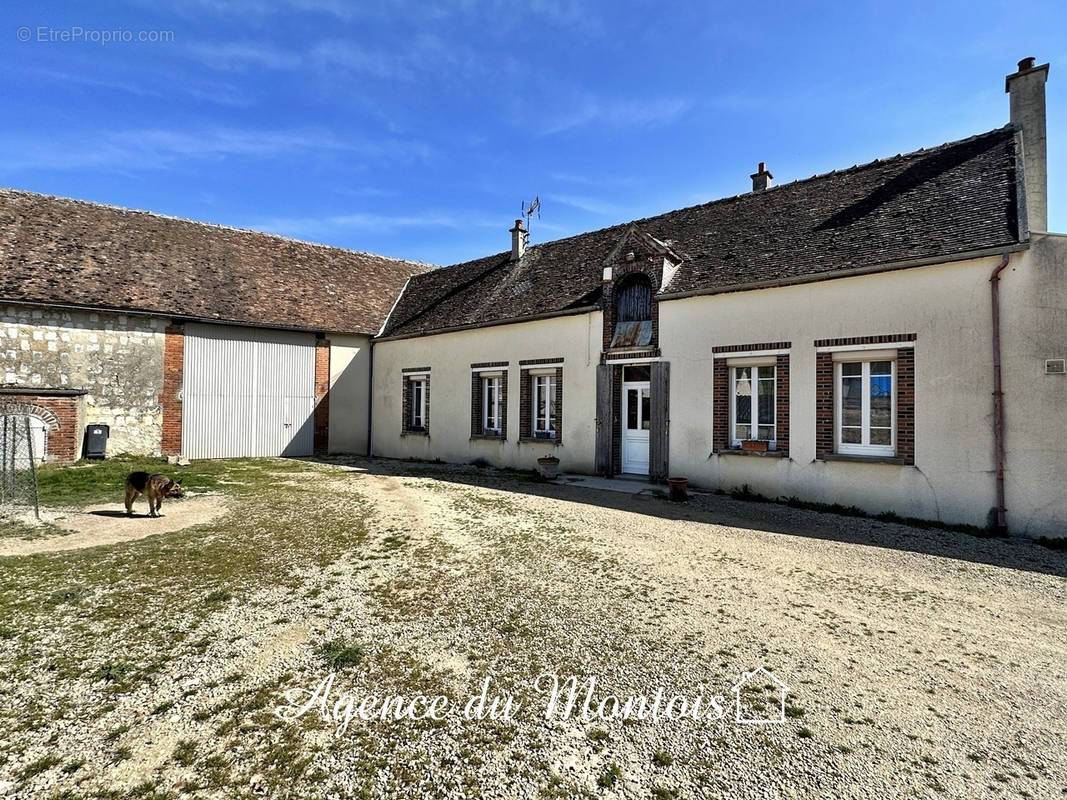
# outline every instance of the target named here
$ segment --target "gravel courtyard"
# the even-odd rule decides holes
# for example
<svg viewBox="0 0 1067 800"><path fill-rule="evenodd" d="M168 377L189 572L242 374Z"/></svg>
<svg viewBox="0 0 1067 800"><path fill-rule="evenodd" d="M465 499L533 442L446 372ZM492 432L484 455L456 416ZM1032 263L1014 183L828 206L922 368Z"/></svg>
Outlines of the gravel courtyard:
<svg viewBox="0 0 1067 800"><path fill-rule="evenodd" d="M185 483L203 510L192 527L177 525L190 501L165 502L166 529L143 538L120 537L65 545L58 527L31 547L18 544L30 529L10 526L0 567L0 797L129 797L846 798L1067 797L1067 555L1026 541L986 540L707 494L678 505L647 492L634 495L535 482L528 474L373 460L320 463L244 459L191 467ZM311 690L333 672L331 697L441 695L460 708L490 678L489 695L511 694L517 704L512 719L352 720L342 733L314 709L288 722L274 714L294 686ZM723 719L545 718L547 697L532 684L542 673L595 678L594 711L606 696L721 696ZM788 685L783 723L743 724L735 721L734 683L760 666ZM782 711L776 684L762 675L740 686L746 714L774 717ZM85 506L121 500L121 488L94 489L92 470L72 474Z"/></svg>

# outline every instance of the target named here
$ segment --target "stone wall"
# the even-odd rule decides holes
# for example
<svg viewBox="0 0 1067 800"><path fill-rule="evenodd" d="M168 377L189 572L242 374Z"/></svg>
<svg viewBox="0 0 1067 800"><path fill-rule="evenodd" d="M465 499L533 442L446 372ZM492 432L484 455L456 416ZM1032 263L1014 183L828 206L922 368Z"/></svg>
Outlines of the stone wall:
<svg viewBox="0 0 1067 800"><path fill-rule="evenodd" d="M163 389L164 331L168 322L164 319L111 313L38 308L7 304L0 306L0 386L27 388L27 394L46 389L76 389L85 390L83 423L110 425L109 455L122 452L141 454L160 454L162 430L162 413L159 399Z"/></svg>

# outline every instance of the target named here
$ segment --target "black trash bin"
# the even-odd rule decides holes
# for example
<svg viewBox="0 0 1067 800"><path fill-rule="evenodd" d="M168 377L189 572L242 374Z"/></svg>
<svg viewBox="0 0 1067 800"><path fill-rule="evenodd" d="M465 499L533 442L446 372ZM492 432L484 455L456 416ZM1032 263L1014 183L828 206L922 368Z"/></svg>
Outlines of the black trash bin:
<svg viewBox="0 0 1067 800"><path fill-rule="evenodd" d="M109 426L105 424L91 424L86 427L84 438L83 453L83 458L92 459L104 459L106 454L106 447L109 436Z"/></svg>

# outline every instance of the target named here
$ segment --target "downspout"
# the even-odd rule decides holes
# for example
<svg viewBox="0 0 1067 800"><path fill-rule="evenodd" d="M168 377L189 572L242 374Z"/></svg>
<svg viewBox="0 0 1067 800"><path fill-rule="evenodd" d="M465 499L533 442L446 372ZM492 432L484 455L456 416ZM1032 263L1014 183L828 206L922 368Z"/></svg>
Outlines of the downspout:
<svg viewBox="0 0 1067 800"><path fill-rule="evenodd" d="M1003 254L1001 262L994 270L990 277L992 310L992 333L994 382L993 397L993 420L996 467L996 516L995 533L1002 535L1007 535L1004 474L1005 466L1003 396L1001 364L1000 305L999 289L1000 274L1009 264L1009 254Z"/></svg>
<svg viewBox="0 0 1067 800"><path fill-rule="evenodd" d="M374 371L374 341L372 337L369 344L368 390L368 408L367 419L366 456L370 457L373 451L372 444L373 416L373 405L374 393L373 389Z"/></svg>

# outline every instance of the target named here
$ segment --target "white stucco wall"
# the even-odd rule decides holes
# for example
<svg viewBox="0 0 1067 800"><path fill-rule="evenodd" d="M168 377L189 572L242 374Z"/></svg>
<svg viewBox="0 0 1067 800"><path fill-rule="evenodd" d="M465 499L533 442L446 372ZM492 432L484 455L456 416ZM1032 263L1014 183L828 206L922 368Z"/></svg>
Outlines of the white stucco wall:
<svg viewBox="0 0 1067 800"><path fill-rule="evenodd" d="M330 334L330 383L329 452L334 453L365 453L367 444L369 401L370 337L360 335Z"/></svg>
<svg viewBox="0 0 1067 800"><path fill-rule="evenodd" d="M1006 497L1010 530L1031 535L1067 536L1067 375L1045 375L1045 359L1067 358L1067 236L1035 235L1028 258L1013 262L1002 275L1002 372L1005 395Z"/></svg>
<svg viewBox="0 0 1067 800"><path fill-rule="evenodd" d="M989 277L1001 258L992 258L789 287L668 302L660 305L660 330L664 357L672 362L670 470L704 486L729 490L745 485L762 494L857 506L871 512L892 511L902 515L985 526L995 498L992 410L992 331ZM1043 256L1018 252L1003 275L1005 409L1007 413L1008 517L1011 530L1036 535L1063 535L1067 511L1060 476L1067 474L1067 446L1047 441L1051 430L1067 434L1062 394L1057 404L1049 380L1037 392L1038 355L1056 349L1050 340L1059 336L1062 351L1064 302L1056 312L1041 310L1040 274L1054 271L1038 265ZM915 466L815 461L815 339L917 333L915 345ZM725 345L790 340L790 458L777 459L711 454L712 343ZM1046 343L1041 349L1033 344L1038 329Z"/></svg>
<svg viewBox="0 0 1067 800"><path fill-rule="evenodd" d="M670 471L702 487L729 490L747 485L765 495L858 506L866 510L984 526L995 503L995 468L992 423L992 331L989 276L1001 259L997 257L779 288L668 301L660 304L660 342L664 359L671 362ZM564 470L592 472L594 462L595 368L601 352L600 314L383 342L375 344L374 451L379 455L467 462L480 456L498 465L529 467L550 446L517 444L519 359L565 356L564 446L558 449ZM1002 276L1003 356L1007 456L1006 503L1010 530L1030 535L1067 536L1067 502L1063 476L1067 474L1067 377L1044 375L1044 359L1067 356L1067 238L1038 237L1031 251L1014 254ZM915 334L915 466L815 460L815 340L896 333ZM781 459L712 454L712 346L790 341L790 458ZM509 441L502 443L469 440L470 363L510 361ZM431 436L401 436L401 368L431 366Z"/></svg>
<svg viewBox="0 0 1067 800"><path fill-rule="evenodd" d="M601 349L601 313L597 313L376 343L374 355L373 453L398 458L440 459L463 464L482 457L494 465L533 469L537 458L552 453L561 459L561 470L591 473L594 463L595 413L595 368ZM519 443L519 360L559 357L564 360L562 444ZM470 439L471 363L509 361L508 440L503 442ZM429 436L401 435L402 393L402 369L431 366Z"/></svg>

